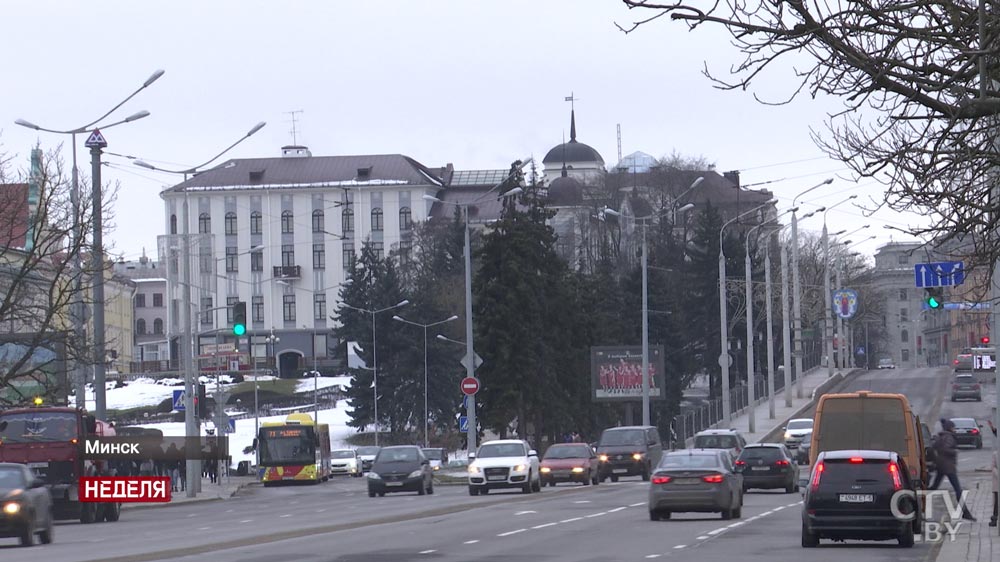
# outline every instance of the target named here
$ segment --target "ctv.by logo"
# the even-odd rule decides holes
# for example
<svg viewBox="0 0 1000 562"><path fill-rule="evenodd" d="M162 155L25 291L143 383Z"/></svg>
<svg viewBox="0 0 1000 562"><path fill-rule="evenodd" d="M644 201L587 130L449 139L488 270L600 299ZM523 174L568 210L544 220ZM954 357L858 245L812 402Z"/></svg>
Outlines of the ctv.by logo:
<svg viewBox="0 0 1000 562"><path fill-rule="evenodd" d="M904 503L912 506L917 498L923 498L925 507L922 536L924 542L938 542L947 537L950 542L954 542L957 537L957 533L962 524L963 507L966 503L969 491L963 491L959 500L955 501L950 493L944 490L919 490L915 492L911 490L901 490L893 494L890 507L893 516L902 521L912 521L916 515L912 512L903 512L900 508ZM951 520L942 522L932 521L934 513L934 498L940 498Z"/></svg>

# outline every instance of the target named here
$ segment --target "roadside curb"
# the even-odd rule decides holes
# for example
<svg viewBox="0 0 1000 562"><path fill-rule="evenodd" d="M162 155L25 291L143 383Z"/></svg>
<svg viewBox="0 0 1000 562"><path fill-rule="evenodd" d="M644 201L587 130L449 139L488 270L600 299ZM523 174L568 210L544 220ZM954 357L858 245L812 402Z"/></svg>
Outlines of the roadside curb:
<svg viewBox="0 0 1000 562"><path fill-rule="evenodd" d="M198 497L177 502L150 503L130 504L126 503L121 506L123 511L131 511L149 509L164 508L181 505L228 500L246 488L256 487L260 484L256 482L250 482L238 485L235 489L223 495L218 495L202 497Z"/></svg>

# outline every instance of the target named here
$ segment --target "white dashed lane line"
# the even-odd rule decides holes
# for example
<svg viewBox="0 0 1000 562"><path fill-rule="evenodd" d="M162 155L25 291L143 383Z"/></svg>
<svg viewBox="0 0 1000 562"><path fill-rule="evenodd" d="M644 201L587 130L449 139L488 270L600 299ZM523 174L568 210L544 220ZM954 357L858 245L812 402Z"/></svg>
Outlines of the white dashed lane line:
<svg viewBox="0 0 1000 562"><path fill-rule="evenodd" d="M549 522L551 523L547 523L530 527L533 529L540 529L556 525L559 524L556 522Z"/></svg>
<svg viewBox="0 0 1000 562"><path fill-rule="evenodd" d="M479 540L467 540L469 541L465 541L463 544L469 545L471 544L475 544L479 542Z"/></svg>
<svg viewBox="0 0 1000 562"><path fill-rule="evenodd" d="M521 529L520 529L503 533L497 534L498 537L505 537L520 533L525 531L528 529L523 528Z"/></svg>
<svg viewBox="0 0 1000 562"><path fill-rule="evenodd" d="M431 554L437 551L435 550L431 549L433 550L426 550L418 553L422 555Z"/></svg>

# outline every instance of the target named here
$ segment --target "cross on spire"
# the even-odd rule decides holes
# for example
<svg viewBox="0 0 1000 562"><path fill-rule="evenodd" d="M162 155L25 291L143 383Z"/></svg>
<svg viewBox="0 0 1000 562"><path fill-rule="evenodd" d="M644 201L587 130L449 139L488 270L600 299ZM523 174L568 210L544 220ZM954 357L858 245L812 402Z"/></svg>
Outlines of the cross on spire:
<svg viewBox="0 0 1000 562"><path fill-rule="evenodd" d="M574 93L571 92L570 96L564 98L564 101L569 101L571 104L571 123L570 138L570 142L576 142L575 114L575 101L579 98L575 98Z"/></svg>

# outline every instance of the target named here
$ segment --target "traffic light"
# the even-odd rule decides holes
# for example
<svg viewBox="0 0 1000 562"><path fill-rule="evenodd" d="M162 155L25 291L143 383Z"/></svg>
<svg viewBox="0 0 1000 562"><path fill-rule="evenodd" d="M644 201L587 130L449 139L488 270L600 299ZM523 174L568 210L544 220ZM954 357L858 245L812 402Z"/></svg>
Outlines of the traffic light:
<svg viewBox="0 0 1000 562"><path fill-rule="evenodd" d="M990 337L988 336L982 336L980 340L983 345L988 345L990 342Z"/></svg>
<svg viewBox="0 0 1000 562"><path fill-rule="evenodd" d="M232 326L233 334L238 337L246 334L246 302L242 301L234 303L233 310L233 328Z"/></svg>
<svg viewBox="0 0 1000 562"><path fill-rule="evenodd" d="M925 288L925 303L929 309L934 310L941 309L944 304L943 289L939 287L934 288Z"/></svg>

